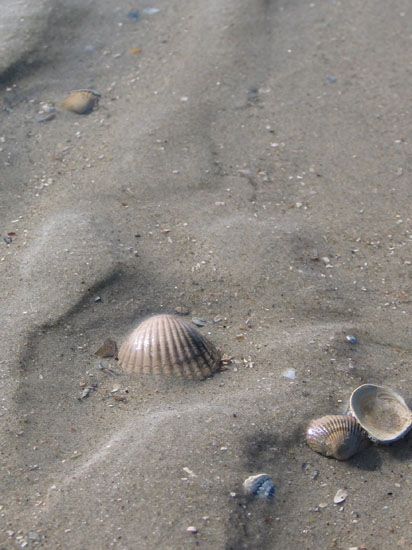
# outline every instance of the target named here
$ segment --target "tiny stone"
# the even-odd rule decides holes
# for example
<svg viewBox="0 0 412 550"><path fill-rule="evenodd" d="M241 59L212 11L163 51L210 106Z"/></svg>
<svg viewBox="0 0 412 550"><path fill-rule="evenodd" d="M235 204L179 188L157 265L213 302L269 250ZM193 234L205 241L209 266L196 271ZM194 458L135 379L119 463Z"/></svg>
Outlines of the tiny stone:
<svg viewBox="0 0 412 550"><path fill-rule="evenodd" d="M354 345L358 344L358 338L356 336L352 335L348 335L347 334L346 339L350 344Z"/></svg>
<svg viewBox="0 0 412 550"><path fill-rule="evenodd" d="M197 528L193 526L189 526L187 529L187 533L188 532L192 534L197 534L198 532Z"/></svg>
<svg viewBox="0 0 412 550"><path fill-rule="evenodd" d="M327 507L328 505L329 504L323 502L318 505L320 509L321 508L322 509Z"/></svg>
<svg viewBox="0 0 412 550"><path fill-rule="evenodd" d="M287 369L281 373L282 377L292 380L295 380L296 378L296 370L291 368L292 369Z"/></svg>
<svg viewBox="0 0 412 550"><path fill-rule="evenodd" d="M326 256L325 256L321 258L322 262L326 264L326 265L329 264L330 264L330 259Z"/></svg>
<svg viewBox="0 0 412 550"><path fill-rule="evenodd" d="M94 299L94 301L95 303L100 302L102 302L102 298L100 296L96 296Z"/></svg>

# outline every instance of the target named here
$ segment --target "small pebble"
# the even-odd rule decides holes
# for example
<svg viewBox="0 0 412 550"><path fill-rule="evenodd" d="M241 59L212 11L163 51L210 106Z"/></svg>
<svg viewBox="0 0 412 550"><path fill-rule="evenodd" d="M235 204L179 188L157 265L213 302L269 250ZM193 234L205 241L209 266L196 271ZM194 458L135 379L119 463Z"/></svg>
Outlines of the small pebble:
<svg viewBox="0 0 412 550"><path fill-rule="evenodd" d="M152 15L156 14L161 11L160 10L159 8L152 7L148 7L143 9L143 13L144 13L148 15Z"/></svg>
<svg viewBox="0 0 412 550"><path fill-rule="evenodd" d="M358 338L356 336L352 335L348 335L347 334L346 339L351 345L355 345L358 344Z"/></svg>
<svg viewBox="0 0 412 550"><path fill-rule="evenodd" d="M292 380L295 380L296 378L296 370L291 368L292 369L286 369L286 370L282 372L282 377Z"/></svg>
<svg viewBox="0 0 412 550"><path fill-rule="evenodd" d="M140 18L140 12L137 10L132 10L128 12L127 17L130 20L134 22L137 22Z"/></svg>
<svg viewBox="0 0 412 550"><path fill-rule="evenodd" d="M192 534L197 534L198 532L197 528L193 526L189 526L187 529L187 533L188 532Z"/></svg>

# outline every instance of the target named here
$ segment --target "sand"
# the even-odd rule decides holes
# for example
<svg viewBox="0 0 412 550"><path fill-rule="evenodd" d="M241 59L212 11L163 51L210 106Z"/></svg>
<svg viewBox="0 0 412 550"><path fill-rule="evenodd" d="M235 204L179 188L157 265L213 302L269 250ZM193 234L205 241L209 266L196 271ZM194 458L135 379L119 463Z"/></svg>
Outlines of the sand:
<svg viewBox="0 0 412 550"><path fill-rule="evenodd" d="M4 73L1 94L0 306L1 442L0 548L101 549L347 549L354 547L370 550L411 547L411 437L391 447L374 446L345 463L314 454L305 444L304 429L311 418L345 411L350 392L364 381L389 385L411 399L410 264L410 173L411 7L407 0L324 1L282 0L235 0L131 2L70 0L56 3L41 41ZM152 313L171 312L180 305L208 323L200 330L234 360L223 372L201 383L123 375L115 361L98 359L94 353L108 336L120 343L139 320ZM69 90L90 87L102 93L99 107L86 117L58 109L53 120L37 122L43 103L59 106ZM263 472L271 475L278 491L272 503L242 495L242 482L250 475ZM335 506L333 498L340 488L349 494L344 503ZM126 16L131 9L141 10L138 22ZM286 368L295 370L295 380L282 376ZM161 9L153 15L142 12L146 6ZM348 344L346 335L356 335L359 344Z"/></svg>

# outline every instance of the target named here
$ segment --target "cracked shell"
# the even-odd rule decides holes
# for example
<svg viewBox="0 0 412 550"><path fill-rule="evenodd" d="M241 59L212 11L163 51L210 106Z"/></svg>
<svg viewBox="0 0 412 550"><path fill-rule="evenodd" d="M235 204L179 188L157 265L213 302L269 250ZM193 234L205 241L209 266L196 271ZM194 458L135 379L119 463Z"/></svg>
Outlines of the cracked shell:
<svg viewBox="0 0 412 550"><path fill-rule="evenodd" d="M398 440L405 436L412 427L412 412L407 405L402 397L390 388L385 387L372 384L365 384L355 389L351 396L349 406L350 412L367 432L371 439L379 443L387 444Z"/></svg>
<svg viewBox="0 0 412 550"><path fill-rule="evenodd" d="M181 318L173 315L162 314L150 317L141 323L128 337L120 347L119 362L125 372L140 374L158 374L196 380L201 380L211 376L221 368L221 354L210 341L199 332L193 325Z"/></svg>
<svg viewBox="0 0 412 550"><path fill-rule="evenodd" d="M311 421L306 432L306 441L311 449L325 456L335 458L339 460L347 460L352 456L366 448L369 443L367 434L354 417L345 415L328 415Z"/></svg>

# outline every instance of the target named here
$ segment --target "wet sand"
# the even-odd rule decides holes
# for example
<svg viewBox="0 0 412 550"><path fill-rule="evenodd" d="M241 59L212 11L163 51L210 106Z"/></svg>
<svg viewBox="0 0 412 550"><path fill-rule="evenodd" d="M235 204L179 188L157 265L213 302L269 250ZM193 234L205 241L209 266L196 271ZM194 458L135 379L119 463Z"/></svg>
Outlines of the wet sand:
<svg viewBox="0 0 412 550"><path fill-rule="evenodd" d="M387 384L411 400L410 258L411 152L410 107L411 9L407 0L355 2L242 0L128 2L74 0L56 4L37 49L6 73L1 90L0 306L1 444L0 548L105 549L291 549L408 548L412 546L411 504L412 437L390 447L374 446L347 462L331 461L312 452L304 442L304 429L311 418L345 411L350 392L363 382ZM201 383L124 375L114 361L97 359L94 353L108 336L120 341L145 315L172 311L180 305L208 323L200 330L234 360L223 372ZM59 105L69 90L89 87L102 93L98 108L85 117L61 110L47 123L36 120L43 103ZM241 493L244 479L260 471L271 475L278 490L272 503L247 498ZM335 506L332 499L339 488L349 493L344 505ZM286 369L296 369L294 381L281 375ZM355 334L360 343L350 346L345 336ZM145 6L161 9L153 15L142 12ZM141 13L137 21L126 15L137 8Z"/></svg>

